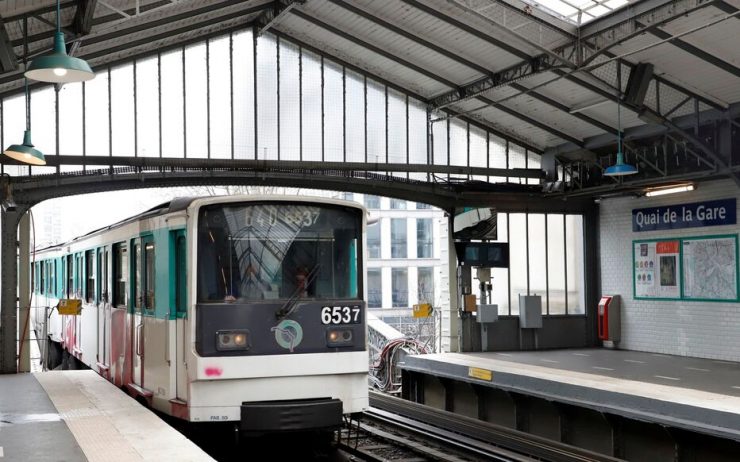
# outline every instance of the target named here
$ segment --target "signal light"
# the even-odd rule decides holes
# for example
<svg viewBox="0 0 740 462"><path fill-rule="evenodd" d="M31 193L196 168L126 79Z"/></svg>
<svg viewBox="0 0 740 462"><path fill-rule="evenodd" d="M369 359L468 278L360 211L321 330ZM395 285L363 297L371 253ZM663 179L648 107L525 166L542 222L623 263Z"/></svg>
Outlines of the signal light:
<svg viewBox="0 0 740 462"><path fill-rule="evenodd" d="M250 348L248 340L248 331L244 330L230 330L228 331L219 331L216 333L217 337L216 348L220 351L247 350Z"/></svg>
<svg viewBox="0 0 740 462"><path fill-rule="evenodd" d="M327 332L327 346L332 347L344 347L353 345L353 333L352 329L343 328L345 329L329 329Z"/></svg>

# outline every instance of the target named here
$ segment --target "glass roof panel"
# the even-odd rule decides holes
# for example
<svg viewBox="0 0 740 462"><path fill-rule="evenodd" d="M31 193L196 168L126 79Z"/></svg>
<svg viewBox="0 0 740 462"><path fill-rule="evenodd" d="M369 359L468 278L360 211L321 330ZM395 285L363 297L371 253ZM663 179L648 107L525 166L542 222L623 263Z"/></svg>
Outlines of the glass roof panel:
<svg viewBox="0 0 740 462"><path fill-rule="evenodd" d="M533 7L549 14L577 25L582 25L586 23L611 12L625 5L635 3L640 0L523 0Z"/></svg>

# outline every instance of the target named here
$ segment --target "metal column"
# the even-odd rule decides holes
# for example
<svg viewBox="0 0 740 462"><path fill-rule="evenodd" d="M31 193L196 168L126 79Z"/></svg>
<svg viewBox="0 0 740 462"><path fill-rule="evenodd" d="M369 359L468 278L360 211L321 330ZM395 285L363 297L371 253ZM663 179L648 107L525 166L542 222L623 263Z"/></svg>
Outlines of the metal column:
<svg viewBox="0 0 740 462"><path fill-rule="evenodd" d="M0 292L0 373L17 373L16 356L17 326L17 271L18 267L17 254L17 231L20 214L19 210L9 210L2 212L0 251L1 255L0 260L2 264L0 279L1 283Z"/></svg>
<svg viewBox="0 0 740 462"><path fill-rule="evenodd" d="M449 276L448 280L449 288L449 310L448 314L449 324L449 329L448 333L449 339L449 348L450 352L455 352L460 351L460 320L459 322L460 298L458 293L457 258L454 243L454 213L448 213L448 224L447 229L448 237L447 241L448 249L448 266ZM445 316L442 317L444 322Z"/></svg>
<svg viewBox="0 0 740 462"><path fill-rule="evenodd" d="M30 224L29 213L24 213L20 218L18 229L19 254L18 258L19 264L18 273L19 327L19 347L18 372L30 372L30 349L31 345L30 306Z"/></svg>

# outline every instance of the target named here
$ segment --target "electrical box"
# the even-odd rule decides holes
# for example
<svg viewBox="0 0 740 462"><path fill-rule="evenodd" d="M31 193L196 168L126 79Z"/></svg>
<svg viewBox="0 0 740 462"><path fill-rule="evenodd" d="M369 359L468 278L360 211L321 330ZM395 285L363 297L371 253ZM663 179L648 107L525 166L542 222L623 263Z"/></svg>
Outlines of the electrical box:
<svg viewBox="0 0 740 462"><path fill-rule="evenodd" d="M600 340L614 342L619 342L621 334L621 318L619 296L602 296L599 303L597 315L598 327L598 336Z"/></svg>
<svg viewBox="0 0 740 462"><path fill-rule="evenodd" d="M492 323L498 321L498 305L494 304L482 304L478 306L477 317L476 319L478 323Z"/></svg>
<svg viewBox="0 0 740 462"><path fill-rule="evenodd" d="M476 295L472 294L467 294L463 296L464 304L464 311L469 312L473 312L477 311Z"/></svg>
<svg viewBox="0 0 740 462"><path fill-rule="evenodd" d="M541 296L537 295L533 295L529 296L525 295L519 295L519 304L520 328L542 328L542 307Z"/></svg>

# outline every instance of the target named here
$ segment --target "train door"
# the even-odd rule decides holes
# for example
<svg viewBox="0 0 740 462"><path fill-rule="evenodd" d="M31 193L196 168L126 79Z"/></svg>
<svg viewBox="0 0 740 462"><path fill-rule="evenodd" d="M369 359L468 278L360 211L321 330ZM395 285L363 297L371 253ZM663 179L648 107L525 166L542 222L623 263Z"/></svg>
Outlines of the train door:
<svg viewBox="0 0 740 462"><path fill-rule="evenodd" d="M134 384L143 387L143 373L144 369L143 365L144 355L144 325L143 320L144 294L142 284L142 243L140 238L133 241L132 252L133 286L133 313L131 326L133 330L131 335L132 343L133 361L132 380Z"/></svg>
<svg viewBox="0 0 740 462"><path fill-rule="evenodd" d="M175 342L174 342L176 354L175 366L176 386L176 398L183 401L187 401L187 372L185 366L185 343L187 304L187 252L185 231L181 230L173 233L175 244L174 246L175 250L174 269L169 273L175 277L175 305L176 315L174 318L176 323L175 330Z"/></svg>
<svg viewBox="0 0 740 462"><path fill-rule="evenodd" d="M110 362L108 358L109 349L109 336L108 331L111 320L110 317L110 304L108 284L108 270L109 252L107 248L99 248L97 252L97 276L98 280L97 291L98 308L97 365L101 374L110 379Z"/></svg>
<svg viewBox="0 0 740 462"><path fill-rule="evenodd" d="M155 252L153 236L145 236L135 241L133 255L135 259L134 266L135 275L134 282L134 293L135 293L133 322L134 328L134 366L133 383L144 389L145 377L145 360L147 332L147 322L156 322L155 309ZM156 332L155 326L151 325L152 332Z"/></svg>

